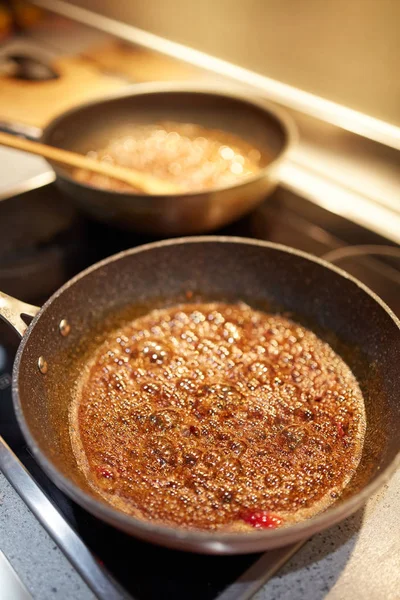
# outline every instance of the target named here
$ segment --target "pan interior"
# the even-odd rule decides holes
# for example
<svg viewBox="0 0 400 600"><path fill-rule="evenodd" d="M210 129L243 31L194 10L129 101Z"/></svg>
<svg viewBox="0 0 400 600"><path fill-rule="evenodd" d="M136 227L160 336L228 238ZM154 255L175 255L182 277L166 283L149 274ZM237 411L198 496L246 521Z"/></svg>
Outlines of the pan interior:
<svg viewBox="0 0 400 600"><path fill-rule="evenodd" d="M92 269L83 277L64 287L43 312L27 339L20 359L18 381L20 407L29 443L50 464L65 477L90 495L95 494L87 485L76 464L71 447L68 425L68 411L75 385L85 359L93 346L101 342L106 332L122 321L143 314L152 308L184 301L187 290L194 292L193 300L243 300L255 308L271 311L285 311L329 342L333 349L344 358L358 379L365 401L367 417L367 429L363 456L358 470L341 501L357 493L393 461L399 449L400 405L398 401L400 346L399 328L383 307L355 283L318 263L270 245L211 239L154 245L146 250L125 253L119 258ZM59 322L66 318L71 326L70 334L64 338L59 332ZM38 372L37 363L39 356L44 356L49 366L46 376ZM135 532L135 524L133 519L128 531Z"/></svg>
<svg viewBox="0 0 400 600"><path fill-rule="evenodd" d="M145 93L102 101L76 109L59 118L45 131L44 138L46 143L85 154L89 151L103 148L113 139L129 134L129 126L141 124L152 124L162 121L172 121L178 123L194 123L209 129L219 129L236 135L259 149L267 162L276 158L282 151L287 141L282 125L273 114L239 98L203 92L177 91Z"/></svg>

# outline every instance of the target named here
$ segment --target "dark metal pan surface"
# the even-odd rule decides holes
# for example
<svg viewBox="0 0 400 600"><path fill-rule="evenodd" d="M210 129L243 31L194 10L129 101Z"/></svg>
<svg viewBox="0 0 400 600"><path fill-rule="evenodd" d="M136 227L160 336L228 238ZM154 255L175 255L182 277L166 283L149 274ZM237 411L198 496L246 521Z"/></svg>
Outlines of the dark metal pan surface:
<svg viewBox="0 0 400 600"><path fill-rule="evenodd" d="M400 323L383 302L363 285L337 268L301 252L270 243L239 238L199 237L160 242L129 250L93 266L62 287L42 308L29 326L18 351L13 376L13 396L19 423L33 453L45 471L60 488L79 504L98 517L131 534L152 542L186 550L210 553L241 553L254 552L293 543L342 520L362 505L388 478L399 463L400 387ZM367 414L367 431L364 452L358 471L341 499L331 508L314 518L286 528L252 533L209 533L174 529L140 521L116 510L94 495L78 469L72 453L68 429L68 409L74 384L87 348L87 331L102 333L108 316L122 311L129 305L131 315L143 313L149 307L183 299L188 288L206 299L245 300L255 307L289 311L298 320L315 330L345 359L357 377L364 395ZM32 307L18 304L3 296L2 315L23 333L24 326L18 315L35 313ZM62 335L65 330L65 319L70 327L69 335ZM39 359L45 374L38 369Z"/></svg>

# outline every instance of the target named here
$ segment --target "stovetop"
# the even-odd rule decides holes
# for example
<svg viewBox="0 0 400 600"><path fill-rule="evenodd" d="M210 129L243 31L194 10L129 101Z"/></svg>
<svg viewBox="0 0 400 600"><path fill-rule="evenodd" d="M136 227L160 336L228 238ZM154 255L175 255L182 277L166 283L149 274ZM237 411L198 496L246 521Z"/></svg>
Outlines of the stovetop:
<svg viewBox="0 0 400 600"><path fill-rule="evenodd" d="M157 547L132 538L103 523L79 507L54 486L37 464L26 445L15 419L11 401L10 375L18 341L5 323L0 323L0 434L59 512L62 518L78 535L79 539L89 550L84 567L66 546L68 536L55 535L55 539L100 598L110 598L109 592L103 595L91 578L96 577L89 561L112 575L116 583L115 598L127 596L141 600L156 598L228 599L233 600L247 598L295 551L295 547L258 555L225 557L188 554ZM0 203L0 223L9 223L12 214L14 227L3 228L0 247L0 289L31 303L41 303L68 278L89 264L123 249L154 240L147 236L117 230L88 220L68 205L52 183L4 200ZM263 205L247 217L217 233L265 239L289 245L320 256L338 249L356 245L383 246L388 244L387 240L291 193L280 187ZM349 258L342 266L353 272L386 300L400 316L400 258L391 256L372 256ZM46 515L36 514L46 527ZM32 226L32 211L35 215L36 226ZM30 235L24 234L24 225L31 224L26 230ZM22 232L15 237L15 230Z"/></svg>

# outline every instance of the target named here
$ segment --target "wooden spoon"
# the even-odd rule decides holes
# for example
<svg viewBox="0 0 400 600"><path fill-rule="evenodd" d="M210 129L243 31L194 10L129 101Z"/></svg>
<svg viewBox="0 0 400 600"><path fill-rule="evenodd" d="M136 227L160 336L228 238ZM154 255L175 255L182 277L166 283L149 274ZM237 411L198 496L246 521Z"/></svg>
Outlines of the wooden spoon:
<svg viewBox="0 0 400 600"><path fill-rule="evenodd" d="M149 195L169 195L182 193L178 185L172 183L149 174L129 168L113 165L90 158L74 152L54 147L41 143L20 138L10 134L0 132L0 144L40 156L46 159L72 167L83 169L121 181L134 187Z"/></svg>

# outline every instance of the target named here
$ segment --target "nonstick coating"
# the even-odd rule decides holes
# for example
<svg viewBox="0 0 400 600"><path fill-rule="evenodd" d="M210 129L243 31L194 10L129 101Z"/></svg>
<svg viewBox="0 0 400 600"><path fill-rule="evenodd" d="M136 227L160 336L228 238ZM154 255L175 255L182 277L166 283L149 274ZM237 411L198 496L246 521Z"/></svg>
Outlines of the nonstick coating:
<svg viewBox="0 0 400 600"><path fill-rule="evenodd" d="M364 286L338 269L303 253L273 244L239 238L203 237L161 242L130 250L95 265L68 283L49 300L31 324L18 350L13 379L13 393L16 412L23 431L34 454L46 472L61 489L90 512L130 534L167 546L208 553L238 553L253 552L288 544L329 526L354 512L392 473L398 460L399 445L400 405L398 398L400 379L400 335L399 322L385 305ZM183 300L188 289L205 299L245 300L257 308L288 311L327 340L346 360L359 380L366 401L367 429L365 448L360 466L343 499L333 507L315 518L287 528L247 534L192 532L141 522L116 510L94 495L79 471L72 453L68 430L68 408L75 381L81 369L87 345L87 332L93 330L101 336L106 317L130 307L131 316L142 313L150 307ZM59 333L59 322L66 318L71 326L71 333L65 338ZM48 361L48 373L42 376L37 367L39 355Z"/></svg>
<svg viewBox="0 0 400 600"><path fill-rule="evenodd" d="M110 140L127 134L130 125L140 123L151 124L160 121L170 121L199 124L206 128L219 129L235 134L261 150L269 157L267 164L253 177L248 178L245 183L217 190L173 196L154 196L124 193L97 188L75 181L68 170L52 163L57 176L56 183L76 204L97 219L128 229L167 235L201 233L218 228L239 218L266 198L275 188L278 182L278 168L294 136L294 127L287 115L264 102L251 101L241 94L230 91L211 91L198 86L179 86L172 84L138 84L128 92L123 92L103 100L91 102L68 111L51 122L43 132L42 141L51 145L85 154L89 151L103 148Z"/></svg>

